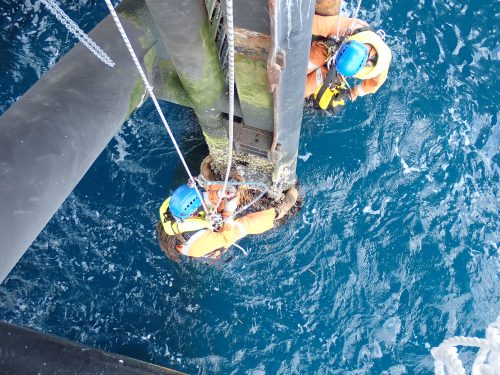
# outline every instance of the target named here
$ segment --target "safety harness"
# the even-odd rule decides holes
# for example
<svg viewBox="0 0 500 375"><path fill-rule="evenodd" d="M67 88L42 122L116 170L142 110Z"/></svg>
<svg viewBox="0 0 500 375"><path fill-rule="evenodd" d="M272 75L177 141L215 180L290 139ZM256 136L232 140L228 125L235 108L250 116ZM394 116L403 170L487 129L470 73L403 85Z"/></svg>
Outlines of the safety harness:
<svg viewBox="0 0 500 375"><path fill-rule="evenodd" d="M336 36L325 37L316 35L312 35L312 42L316 42L322 46L327 50L327 56L326 65L329 70L323 81L313 95L313 108L317 110L329 111L333 114L337 114L345 104L348 93L348 85L345 79L337 73L337 70L333 62L340 48L346 39L350 38L359 33L373 30L369 27L361 27L340 37Z"/></svg>
<svg viewBox="0 0 500 375"><path fill-rule="evenodd" d="M336 67L332 65L325 78L314 94L313 104L313 108L317 110L326 110L335 111L337 106L342 106L346 103L344 97L342 94L346 89L346 83L338 76Z"/></svg>
<svg viewBox="0 0 500 375"><path fill-rule="evenodd" d="M189 240L198 233L203 233L206 229L206 225L204 225L206 213L204 211L200 211L197 217L188 218L181 223L177 222L168 212L169 200L168 198L164 203L161 208L162 225L167 235L173 235L176 239L176 248L179 254L180 255L185 256L182 251L184 247L189 246ZM194 260L213 265L228 263L232 258L232 256L225 259L221 258L227 249L223 248L219 248L208 253L203 257L188 257Z"/></svg>

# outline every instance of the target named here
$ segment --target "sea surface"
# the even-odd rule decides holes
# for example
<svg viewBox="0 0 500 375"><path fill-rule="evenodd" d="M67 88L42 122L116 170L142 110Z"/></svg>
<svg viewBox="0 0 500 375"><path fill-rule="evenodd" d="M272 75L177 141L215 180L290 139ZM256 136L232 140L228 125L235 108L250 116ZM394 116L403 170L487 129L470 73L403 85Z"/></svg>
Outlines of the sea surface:
<svg viewBox="0 0 500 375"><path fill-rule="evenodd" d="M186 177L150 100L137 110L121 129L0 287L0 319L41 330L99 348L195 374L429 374L434 370L430 349L452 335L484 336L485 327L500 313L499 200L499 22L498 2L457 0L383 1L365 0L359 16L376 28L383 28L394 56L388 81L378 93L352 102L339 117L323 117L306 110L303 122L297 174L305 200L302 210L281 228L240 242L250 253L248 258L235 251L235 260L221 269L190 263L175 264L166 259L157 246L154 230L159 205ZM37 0L5 1L0 2L0 114L5 111L77 42ZM194 171L207 152L192 110L164 102L163 109ZM60 4L86 32L108 14L103 1L67 0ZM469 367L475 351L467 348L459 355ZM355 2L344 3L344 14L352 14Z"/></svg>

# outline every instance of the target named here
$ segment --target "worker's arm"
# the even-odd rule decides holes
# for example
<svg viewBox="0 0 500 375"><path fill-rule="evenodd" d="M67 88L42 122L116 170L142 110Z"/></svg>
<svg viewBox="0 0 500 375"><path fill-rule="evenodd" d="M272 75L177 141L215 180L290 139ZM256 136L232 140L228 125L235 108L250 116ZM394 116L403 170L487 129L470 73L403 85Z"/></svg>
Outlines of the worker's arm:
<svg viewBox="0 0 500 375"><path fill-rule="evenodd" d="M197 257L202 257L211 252L217 249L230 247L234 243L249 234L260 234L273 228L276 212L274 208L249 214L232 222L227 224L221 232L217 232L203 231L199 236L193 235L194 239L188 246L184 245L183 254L188 256Z"/></svg>
<svg viewBox="0 0 500 375"><path fill-rule="evenodd" d="M364 27L369 25L367 23L358 19L335 16L323 16L315 15L313 21L313 27L312 34L325 37L332 36L345 35L350 26L353 25L352 29L354 30L360 27ZM339 26L339 17L340 17L340 29ZM337 35L337 30L340 32Z"/></svg>
<svg viewBox="0 0 500 375"><path fill-rule="evenodd" d="M383 85L387 78L388 74L388 67L378 76L370 79L364 80L359 84L349 91L351 95L351 100L355 100L359 96L363 96L368 94L372 94L378 91L379 88Z"/></svg>

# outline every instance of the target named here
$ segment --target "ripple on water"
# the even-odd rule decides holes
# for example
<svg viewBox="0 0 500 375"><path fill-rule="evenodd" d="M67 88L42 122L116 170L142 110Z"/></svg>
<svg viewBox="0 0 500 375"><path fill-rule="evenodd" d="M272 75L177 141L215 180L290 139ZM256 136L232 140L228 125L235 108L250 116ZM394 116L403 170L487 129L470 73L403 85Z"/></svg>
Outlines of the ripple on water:
<svg viewBox="0 0 500 375"><path fill-rule="evenodd" d="M240 242L251 254L246 258L235 251L235 260L221 270L190 263L178 265L168 262L157 248L154 232L157 210L165 196L186 179L149 101L131 117L48 225L0 289L0 317L101 348L194 373L339 373L377 373L384 374L429 373L434 366L428 350L451 334L481 335L500 309L498 206L500 128L498 124L498 95L495 85L498 53L493 4L463 2L386 2L365 3L363 14L372 24L386 28L394 58L388 82L377 94L352 102L339 117L319 117L307 110L303 125L298 173L305 202L301 212L280 229ZM4 111L63 54L75 44L38 3L29 1L0 8L2 26L11 31L0 35L2 61L8 61L2 81L0 112ZM165 104L167 116L194 170L206 152L192 111ZM70 15L88 30L106 14L104 4L75 1L65 4ZM471 364L472 356L466 353L465 362Z"/></svg>

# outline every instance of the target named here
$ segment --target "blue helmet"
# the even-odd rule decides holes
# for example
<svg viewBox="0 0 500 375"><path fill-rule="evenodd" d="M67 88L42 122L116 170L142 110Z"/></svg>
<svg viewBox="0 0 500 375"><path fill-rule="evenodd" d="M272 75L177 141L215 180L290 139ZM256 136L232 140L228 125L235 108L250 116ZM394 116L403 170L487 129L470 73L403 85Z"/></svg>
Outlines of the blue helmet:
<svg viewBox="0 0 500 375"><path fill-rule="evenodd" d="M342 45L336 57L335 63L337 70L337 72L345 76L349 77L353 76L359 72L366 64L368 60L368 49L363 43L356 41L352 40L347 42Z"/></svg>
<svg viewBox="0 0 500 375"><path fill-rule="evenodd" d="M172 215L177 219L184 220L188 218L198 210L202 203L195 189L190 187L186 184L185 184L178 187L174 192L171 197L169 205L169 209Z"/></svg>

